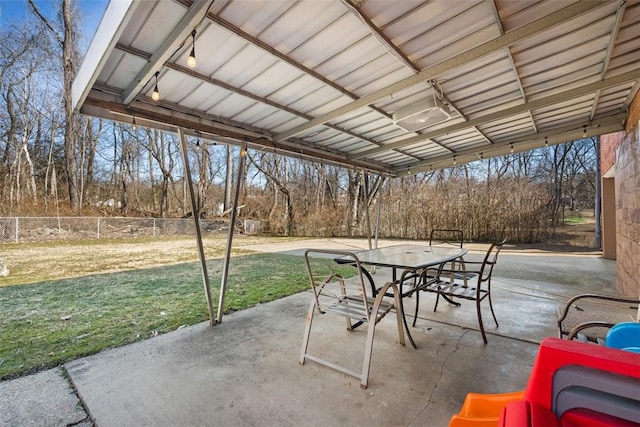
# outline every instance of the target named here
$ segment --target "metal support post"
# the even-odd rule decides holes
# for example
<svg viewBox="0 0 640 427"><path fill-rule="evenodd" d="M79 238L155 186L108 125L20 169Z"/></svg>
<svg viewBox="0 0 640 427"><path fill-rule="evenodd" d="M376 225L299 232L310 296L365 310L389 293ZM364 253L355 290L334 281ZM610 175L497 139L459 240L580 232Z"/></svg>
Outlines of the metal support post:
<svg viewBox="0 0 640 427"><path fill-rule="evenodd" d="M368 246L368 250L372 249L371 230L370 218L369 211L368 194L368 190L367 181L365 177L365 172L363 169L361 173L361 177L363 192L363 198L365 211L364 211L367 230Z"/></svg>
<svg viewBox="0 0 640 427"><path fill-rule="evenodd" d="M232 244L234 232L234 228L237 216L237 212L239 195L242 182L242 178L244 174L244 167L247 150L246 145L243 145L240 150L236 183L234 197L230 217L229 231L225 256L224 266L223 266L221 286L216 322L220 323L222 320L224 309L224 301L226 294L228 280L229 268Z"/></svg>
<svg viewBox="0 0 640 427"><path fill-rule="evenodd" d="M197 206L195 195L193 188L192 178L188 158L188 154L185 136L181 127L177 129L180 141L184 163L184 169L187 186L191 202L192 214L194 221L195 230L203 281L204 285L208 308L210 321L211 326L215 324L211 292L203 244L199 220L199 210Z"/></svg>
<svg viewBox="0 0 640 427"><path fill-rule="evenodd" d="M374 246L375 249L379 248L378 247L379 232L380 224L381 204L382 192L382 188L384 184L384 181L378 192L376 207L375 231ZM385 178L380 178L383 179Z"/></svg>

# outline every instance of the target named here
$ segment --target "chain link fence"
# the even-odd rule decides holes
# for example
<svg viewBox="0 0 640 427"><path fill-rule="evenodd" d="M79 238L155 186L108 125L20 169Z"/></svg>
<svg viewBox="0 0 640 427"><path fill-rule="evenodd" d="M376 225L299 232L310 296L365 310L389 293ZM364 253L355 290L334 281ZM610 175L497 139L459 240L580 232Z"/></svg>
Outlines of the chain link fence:
<svg viewBox="0 0 640 427"><path fill-rule="evenodd" d="M79 239L102 239L179 236L192 236L194 232L194 221L190 218L185 219L106 217L1 217L0 222L0 243L66 240ZM229 221L224 219L216 219L212 220L200 219L200 225L202 234L218 234L228 232ZM253 223L247 228L243 222L238 222L236 232L244 232L246 227L249 234L256 234L260 233L260 227Z"/></svg>

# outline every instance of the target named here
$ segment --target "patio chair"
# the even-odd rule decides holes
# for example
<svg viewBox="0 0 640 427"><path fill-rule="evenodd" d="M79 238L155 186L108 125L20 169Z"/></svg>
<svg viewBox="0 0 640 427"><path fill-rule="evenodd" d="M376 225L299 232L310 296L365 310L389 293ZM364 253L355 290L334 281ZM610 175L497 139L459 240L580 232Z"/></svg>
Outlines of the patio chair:
<svg viewBox="0 0 640 427"><path fill-rule="evenodd" d="M482 261L466 261L458 263L458 268L448 269L442 265L438 268L430 268L425 270L418 286L419 291L436 293L436 300L434 308L436 312L440 297L457 306L462 305L454 299L461 299L475 301L480 331L485 345L487 340L481 313L481 304L484 299L488 299L490 310L497 328L499 326L493 309L491 297L491 280L493 269L497 261L498 256L507 239L491 244ZM414 327L419 309L419 300L417 297L414 319Z"/></svg>
<svg viewBox="0 0 640 427"><path fill-rule="evenodd" d="M463 242L463 233L461 230L453 229L432 229L429 238L429 246L452 247L457 247L462 248ZM422 271L404 271L399 282L399 288L402 297L412 296L418 290L418 280L421 280ZM451 261L451 269L455 269L455 264L458 260ZM463 262L463 258L461 256L458 261ZM415 327L415 317L412 325ZM419 300L419 295L417 295L417 299Z"/></svg>
<svg viewBox="0 0 640 427"><path fill-rule="evenodd" d="M456 229L432 229L429 240L429 246L444 246L448 245L462 248L463 244L464 236L463 231Z"/></svg>
<svg viewBox="0 0 640 427"><path fill-rule="evenodd" d="M450 246L462 248L463 242L463 231L455 229L431 229L429 240L429 246L452 247ZM407 270L402 272L400 280L398 281L400 294L402 298L412 296L417 290L417 285L422 273L421 271ZM451 262L451 269L455 269L456 262L464 262L463 257ZM375 295L381 290L374 287L373 295ZM373 280L369 274L368 279L372 284ZM392 296L391 293L385 296ZM415 317L413 325L415 327ZM368 273L365 269L365 275Z"/></svg>
<svg viewBox="0 0 640 427"><path fill-rule="evenodd" d="M463 231L456 229L432 229L429 240L429 246L444 247L457 247L462 248L463 246L464 236ZM454 272L458 269L465 270L464 260L464 256L450 262L447 268L450 272L449 280L460 279L466 282L471 276L463 276ZM433 280L436 276L428 277L429 280ZM414 318L414 327L415 325L415 316ZM459 267L455 267L457 263Z"/></svg>
<svg viewBox="0 0 640 427"><path fill-rule="evenodd" d="M305 259L307 271L313 293L313 297L308 310L300 360L301 365L307 359L360 379L360 389L367 389L375 330L377 323L395 308L399 344L404 345L403 313L397 286L390 282L385 284L375 298L366 295L365 282L360 262L356 255L345 251L310 249L305 252ZM309 353L308 349L313 320L318 315L334 315L345 319L347 330L352 332L360 325L367 324L367 334L361 371L356 371ZM356 275L348 279L338 272L339 268L347 269L346 273ZM393 292L393 300L383 299L388 292ZM349 346L350 342L341 342L340 346ZM327 350L323 348L322 353L327 354ZM346 264L343 260L350 260ZM346 340L346 336L339 337ZM336 257L341 260L336 262Z"/></svg>
<svg viewBox="0 0 640 427"><path fill-rule="evenodd" d="M583 294L572 297L564 306L558 307L558 338L574 339L585 342L591 342L604 345L607 334L610 328L619 323L638 321L640 298L592 294Z"/></svg>

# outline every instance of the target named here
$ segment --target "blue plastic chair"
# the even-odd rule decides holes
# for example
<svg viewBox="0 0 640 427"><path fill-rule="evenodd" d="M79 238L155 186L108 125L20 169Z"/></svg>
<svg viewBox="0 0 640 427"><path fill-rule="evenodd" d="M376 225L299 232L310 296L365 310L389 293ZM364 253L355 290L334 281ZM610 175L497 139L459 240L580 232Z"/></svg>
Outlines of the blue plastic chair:
<svg viewBox="0 0 640 427"><path fill-rule="evenodd" d="M625 322L614 325L609 331L606 337L605 346L607 347L631 351L638 353L640 353L640 323L634 322Z"/></svg>

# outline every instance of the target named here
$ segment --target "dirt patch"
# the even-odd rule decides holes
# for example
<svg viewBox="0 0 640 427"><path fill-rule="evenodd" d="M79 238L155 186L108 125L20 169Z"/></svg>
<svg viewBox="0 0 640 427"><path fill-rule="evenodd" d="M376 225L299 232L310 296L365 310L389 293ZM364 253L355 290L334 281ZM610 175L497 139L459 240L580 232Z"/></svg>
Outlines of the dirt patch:
<svg viewBox="0 0 640 427"><path fill-rule="evenodd" d="M595 220L591 218L587 218L582 223L562 225L556 227L555 231L547 242L530 244L517 244L516 247L524 249L536 249L548 251L589 252L600 249L595 248Z"/></svg>
<svg viewBox="0 0 640 427"><path fill-rule="evenodd" d="M581 248L594 249L595 235L595 221L589 221L584 223L561 226L557 228L555 234L548 244L552 246L557 245L575 247Z"/></svg>
<svg viewBox="0 0 640 427"><path fill-rule="evenodd" d="M152 238L121 240L92 240L10 244L0 246L0 255L10 273L7 277L0 277L0 286L19 285L59 279L155 267L199 260L197 244L192 236L182 238ZM290 241L286 238L251 236L236 236L233 241L232 254L239 255L251 252L244 246ZM223 257L226 250L226 235L220 235L203 238L205 257L210 259Z"/></svg>

